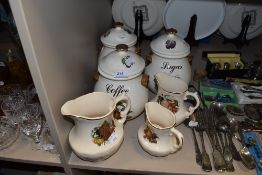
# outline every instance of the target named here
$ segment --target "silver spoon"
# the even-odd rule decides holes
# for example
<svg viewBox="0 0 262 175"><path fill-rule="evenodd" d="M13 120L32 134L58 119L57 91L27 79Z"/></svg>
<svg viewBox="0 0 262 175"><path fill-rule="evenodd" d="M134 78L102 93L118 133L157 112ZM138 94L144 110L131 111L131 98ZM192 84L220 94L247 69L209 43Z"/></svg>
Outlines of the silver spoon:
<svg viewBox="0 0 262 175"><path fill-rule="evenodd" d="M236 137L237 139L243 146L239 151L239 152L242 162L246 167L250 169L254 169L256 167L256 163L254 158L247 147L246 144L241 141L242 138L243 140L243 133L241 132L241 128L239 128L239 132L240 138L237 138L235 135L235 139Z"/></svg>
<svg viewBox="0 0 262 175"><path fill-rule="evenodd" d="M223 145L223 138L220 138L223 149L224 147L223 152L223 156L225 160L227 165L226 170L229 172L233 172L235 169L232 163L233 159L232 152L231 154L230 146L228 142L227 134L228 128L228 124L222 121L223 122L218 122L217 125L218 130L223 132L224 134L225 145L224 143Z"/></svg>
<svg viewBox="0 0 262 175"><path fill-rule="evenodd" d="M243 163L246 167L250 169L254 169L256 166L256 164L254 158L251 154L245 144L242 149L239 150L240 155Z"/></svg>
<svg viewBox="0 0 262 175"><path fill-rule="evenodd" d="M202 165L202 158L200 150L198 145L196 136L195 131L194 127L195 129L195 127L190 125L190 121L191 121L190 119L186 119L184 122L184 123L187 127L191 128L193 134L193 138L195 147L196 161L197 164Z"/></svg>
<svg viewBox="0 0 262 175"><path fill-rule="evenodd" d="M223 124L220 123L218 126L220 130L224 132L225 133L225 137L226 135L229 142L228 143L228 148L229 148L231 153L234 160L241 160L241 158L239 154L239 150L238 152L232 140L232 138L231 127L229 123L226 122L228 121L223 121Z"/></svg>
<svg viewBox="0 0 262 175"><path fill-rule="evenodd" d="M227 169L226 170L230 172L236 171L235 170L235 169L232 162L233 161L233 157L229 147L229 144L227 140L228 140L227 136L226 134L228 133L224 133L225 137L225 146L223 151L223 155L227 165Z"/></svg>

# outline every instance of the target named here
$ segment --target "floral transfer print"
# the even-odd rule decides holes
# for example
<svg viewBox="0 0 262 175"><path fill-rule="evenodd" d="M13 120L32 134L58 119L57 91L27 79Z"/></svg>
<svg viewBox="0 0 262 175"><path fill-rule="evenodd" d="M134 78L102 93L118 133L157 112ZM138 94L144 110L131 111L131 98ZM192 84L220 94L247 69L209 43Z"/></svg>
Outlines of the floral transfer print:
<svg viewBox="0 0 262 175"><path fill-rule="evenodd" d="M123 63L127 68L131 68L133 64L134 66L135 62L128 54L127 56L123 57L121 61L122 61L122 65Z"/></svg>
<svg viewBox="0 0 262 175"><path fill-rule="evenodd" d="M166 49L171 49L175 48L176 44L176 41L172 40L167 40L166 43Z"/></svg>
<svg viewBox="0 0 262 175"><path fill-rule="evenodd" d="M157 143L157 140L155 140L159 137L153 132L152 131L147 125L144 129L144 138L149 139L147 140L151 143Z"/></svg>
<svg viewBox="0 0 262 175"><path fill-rule="evenodd" d="M113 119L111 122L107 121L104 121L102 125L99 127L95 127L92 131L93 144L94 143L98 145L98 146L102 146L101 145L106 143L111 135L115 130L115 125Z"/></svg>
<svg viewBox="0 0 262 175"><path fill-rule="evenodd" d="M157 98L157 102L161 105L168 109L174 113L176 113L179 107L178 105L178 101L168 97L171 97L167 95L166 96L162 95L159 95Z"/></svg>

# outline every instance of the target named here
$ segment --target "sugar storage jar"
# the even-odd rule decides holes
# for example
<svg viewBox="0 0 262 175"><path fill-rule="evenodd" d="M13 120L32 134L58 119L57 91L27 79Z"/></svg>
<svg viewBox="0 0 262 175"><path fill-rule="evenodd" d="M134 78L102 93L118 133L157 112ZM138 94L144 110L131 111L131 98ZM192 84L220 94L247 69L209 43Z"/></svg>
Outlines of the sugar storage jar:
<svg viewBox="0 0 262 175"><path fill-rule="evenodd" d="M148 64L145 69L145 73L149 76L149 88L152 92L156 93L154 78L155 74L159 72L162 72L181 79L185 81L188 85L191 79L191 67L187 57L190 53L190 48L189 44L184 41L183 39L176 35L177 30L172 28L166 30L166 33L153 40L150 44L151 49L153 53L147 58Z"/></svg>

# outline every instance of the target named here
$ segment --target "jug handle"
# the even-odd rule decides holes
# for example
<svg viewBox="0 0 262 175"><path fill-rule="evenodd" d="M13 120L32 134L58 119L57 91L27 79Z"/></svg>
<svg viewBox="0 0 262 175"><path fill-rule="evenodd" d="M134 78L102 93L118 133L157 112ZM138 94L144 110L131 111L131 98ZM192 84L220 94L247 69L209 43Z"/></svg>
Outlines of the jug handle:
<svg viewBox="0 0 262 175"><path fill-rule="evenodd" d="M98 81L100 76L100 73L98 71L94 74L93 79L96 81Z"/></svg>
<svg viewBox="0 0 262 175"><path fill-rule="evenodd" d="M188 116L192 115L193 112L198 108L200 104L200 100L198 96L197 92L193 92L195 93L187 91L186 92L184 98L185 101L187 98L187 96L191 96L196 100L196 104L193 108L191 105L186 113L186 117L190 117Z"/></svg>
<svg viewBox="0 0 262 175"><path fill-rule="evenodd" d="M149 78L150 77L146 74L142 74L141 82L141 86L142 85L146 88L148 88Z"/></svg>
<svg viewBox="0 0 262 175"><path fill-rule="evenodd" d="M124 95L120 96L115 99L115 104L116 104L122 101L126 102L126 106L124 110L122 111L120 111L121 119L118 119L117 121L122 124L126 121L127 115L130 110L131 106L130 100L128 96Z"/></svg>
<svg viewBox="0 0 262 175"><path fill-rule="evenodd" d="M172 153L176 151L182 147L183 143L183 137L182 133L178 131L178 130L173 127L172 127L170 131L171 131L170 136L176 141L171 142L173 143L171 149L171 151ZM177 144L177 141L179 141L179 144Z"/></svg>
<svg viewBox="0 0 262 175"><path fill-rule="evenodd" d="M139 55L140 57L141 55L141 48L137 47L135 49L135 53Z"/></svg>

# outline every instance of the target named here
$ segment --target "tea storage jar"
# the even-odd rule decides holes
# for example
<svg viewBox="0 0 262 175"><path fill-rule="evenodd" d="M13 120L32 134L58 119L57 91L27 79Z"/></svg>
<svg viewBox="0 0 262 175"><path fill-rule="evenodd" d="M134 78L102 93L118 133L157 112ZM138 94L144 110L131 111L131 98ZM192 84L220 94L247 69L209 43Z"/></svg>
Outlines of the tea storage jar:
<svg viewBox="0 0 262 175"><path fill-rule="evenodd" d="M137 50L135 49L135 45L137 41L137 36L127 31L123 28L123 24L119 22L117 22L113 25L115 26L102 35L100 39L103 45L103 46L100 52L99 59L99 64L101 60L104 56L115 50L116 46L119 44L123 44L127 45L129 50L133 51Z"/></svg>
<svg viewBox="0 0 262 175"><path fill-rule="evenodd" d="M145 63L144 59L132 51L128 51L128 45L121 44L116 46L116 50L110 53L104 57L101 61L98 66L98 70L99 74L94 78L98 81L95 84L94 91L106 92L107 93L114 97L122 96L120 95L125 94L130 98L131 104L131 108L127 117L128 120L135 118L141 114L144 110L144 106L148 99L148 90L147 86L148 84L148 76L143 74L142 73L145 67Z"/></svg>
<svg viewBox="0 0 262 175"><path fill-rule="evenodd" d="M160 36L151 42L150 45L153 54L147 57L148 64L145 69L145 73L149 75L149 88L152 92L156 92L154 80L155 73L161 72L169 74L172 76L179 78L183 80L188 84L191 79L191 67L187 57L190 53L190 46L181 38L176 35L176 30L172 28L166 30L166 33Z"/></svg>

